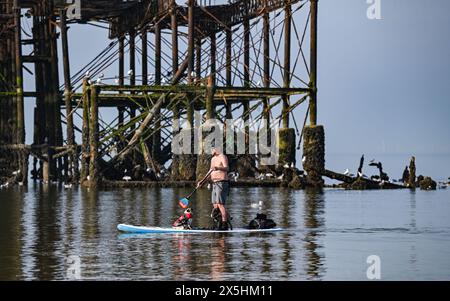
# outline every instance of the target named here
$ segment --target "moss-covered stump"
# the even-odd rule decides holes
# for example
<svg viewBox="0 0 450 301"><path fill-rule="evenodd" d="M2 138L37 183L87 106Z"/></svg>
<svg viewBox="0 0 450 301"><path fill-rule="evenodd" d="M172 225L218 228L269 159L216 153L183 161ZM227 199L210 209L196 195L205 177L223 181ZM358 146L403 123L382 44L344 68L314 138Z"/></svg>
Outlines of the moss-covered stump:
<svg viewBox="0 0 450 301"><path fill-rule="evenodd" d="M291 181L289 182L288 187L294 189L301 189L305 188L307 184L305 179L302 177L296 174L295 173Z"/></svg>
<svg viewBox="0 0 450 301"><path fill-rule="evenodd" d="M353 183L349 185L349 188L353 190L365 190L373 187L369 187L368 182L361 178L357 178Z"/></svg>
<svg viewBox="0 0 450 301"><path fill-rule="evenodd" d="M278 141L279 157L278 164L282 166L286 164L291 165L291 163L295 163L296 143L296 139L295 130L291 128L285 129L284 128L279 130L278 137Z"/></svg>
<svg viewBox="0 0 450 301"><path fill-rule="evenodd" d="M170 167L170 172L171 170L170 176L170 180L173 181L178 181L179 179L179 155L173 155L172 158L172 163Z"/></svg>
<svg viewBox="0 0 450 301"><path fill-rule="evenodd" d="M421 190L436 190L437 184L433 179L429 177L425 177L424 179L419 182L419 186Z"/></svg>
<svg viewBox="0 0 450 301"><path fill-rule="evenodd" d="M256 164L254 156L250 155L240 155L238 156L237 157L236 164L235 168L241 178L250 178L255 177L256 168Z"/></svg>
<svg viewBox="0 0 450 301"><path fill-rule="evenodd" d="M176 177L176 180L183 181L194 181L196 178L197 156L195 155L177 155L177 162L176 164L172 166L172 177Z"/></svg>
<svg viewBox="0 0 450 301"><path fill-rule="evenodd" d="M409 169L409 176L407 186L411 188L415 188L417 187L416 178L416 171L415 158L414 155L411 159Z"/></svg>
<svg viewBox="0 0 450 301"><path fill-rule="evenodd" d="M0 184L3 184L7 182L11 182L14 177L14 179L18 178L16 172L20 169L22 173L22 169L19 163L20 163L20 156L19 152L15 152L4 150L0 150Z"/></svg>
<svg viewBox="0 0 450 301"><path fill-rule="evenodd" d="M303 168L307 173L307 177L308 185L316 187L322 187L324 183L321 175L322 175L325 169L325 135L323 126L308 126L304 128L303 157L304 155L303 164Z"/></svg>

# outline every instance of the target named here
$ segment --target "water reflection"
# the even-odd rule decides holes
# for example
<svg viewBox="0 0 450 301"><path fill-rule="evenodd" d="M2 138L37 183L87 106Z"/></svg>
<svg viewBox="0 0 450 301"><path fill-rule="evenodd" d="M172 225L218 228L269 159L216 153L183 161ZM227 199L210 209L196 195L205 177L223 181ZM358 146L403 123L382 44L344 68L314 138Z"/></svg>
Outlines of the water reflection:
<svg viewBox="0 0 450 301"><path fill-rule="evenodd" d="M11 201L2 202L5 228L11 231L2 233L2 238L19 237L1 244L9 246L0 250L0 263L10 269L3 268L0 275L2 279L37 279L42 280L65 279L67 267L66 260L68 256L79 256L82 264L82 279L181 279L185 280L206 279L216 280L243 279L272 279L271 275L277 275L277 279L302 279L303 275L319 277L320 257L316 251L319 243L317 230L321 225L324 199L323 194L255 188L232 189L228 206L235 227L244 227L259 212L268 213L281 227L292 230L303 226L309 231L303 232L289 231L276 234L262 234L240 235L228 234L144 236L119 236L115 228L118 223L126 222L131 224L169 226L182 211L177 204L178 199L190 191L183 189L144 189L99 191L95 189L75 188L67 190L57 186L35 185L30 187L30 193L13 189L6 193L2 192L2 197ZM210 226L210 190L201 190L191 202L197 226L206 227ZM306 261L305 271L297 263ZM260 200L263 205L256 207L252 205ZM307 242L303 247L299 243L302 239ZM16 261L4 261L12 256Z"/></svg>
<svg viewBox="0 0 450 301"><path fill-rule="evenodd" d="M323 272L323 253L320 252L318 243L319 237L324 234L321 232L324 225L324 208L325 210L324 201L324 194L323 190L313 189L305 189L305 207L304 222L306 231L304 240L305 242L305 248L307 261L306 270L307 278L311 280L320 279L320 277Z"/></svg>
<svg viewBox="0 0 450 301"><path fill-rule="evenodd" d="M433 217L448 211L448 202L438 201L432 206L421 206L419 192L400 192L392 198L404 197L398 202L388 201L383 203L375 221L371 211L364 212L360 210L376 210L381 199L376 198L376 203L370 204L373 194L356 194L358 199L349 206L343 208L342 197L353 198L343 192L313 190L297 191L286 189L254 188L232 188L228 206L235 228L247 225L258 212L265 212L281 227L290 230L285 232L258 234L131 235L120 235L115 228L118 223L157 226L169 226L183 211L177 204L179 198L189 194L190 189L153 189L91 190L83 188L64 189L57 186L43 186L37 184L28 188L0 190L0 280L7 280L64 280L66 276L66 258L71 255L80 256L82 268L81 275L83 279L198 280L323 280L331 267L338 267L342 249L332 249L345 241L346 245L345 252L353 252L350 257L358 257L363 247L358 243L361 238L361 231L353 233L353 229L366 227L369 232L379 224L394 225L406 225L412 232L398 232L392 231L370 234L372 244L384 244L387 236L422 234L419 221L427 219L428 232ZM191 203L194 214L194 224L200 227L208 227L210 223L210 190L204 189L196 194ZM402 239L407 243L410 256L406 258L410 270L418 272L426 266L418 263L418 258L424 258L424 247L417 247L417 240L427 234ZM395 223L386 219L382 214L391 208L398 211L400 201L410 214L395 215ZM355 275L359 275L361 266L354 265ZM450 228L442 219L444 233ZM366 195L366 206L358 206ZM428 247L433 240L427 240L423 245ZM253 205L261 200L262 208ZM404 215L406 221L396 221ZM444 238L435 241L445 242Z"/></svg>

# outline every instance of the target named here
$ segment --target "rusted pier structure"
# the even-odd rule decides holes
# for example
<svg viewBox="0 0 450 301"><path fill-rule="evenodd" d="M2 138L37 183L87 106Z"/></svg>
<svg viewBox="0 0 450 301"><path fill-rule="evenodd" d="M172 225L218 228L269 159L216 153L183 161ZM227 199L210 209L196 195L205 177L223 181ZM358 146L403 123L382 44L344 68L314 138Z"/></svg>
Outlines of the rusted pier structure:
<svg viewBox="0 0 450 301"><path fill-rule="evenodd" d="M324 167L324 129L317 124L317 0L231 0L227 1L123 0L5 0L0 3L0 179L4 181L13 174L19 175L18 181L26 182L28 175L28 159L32 158L32 176L45 182L57 180L97 186L104 178L111 181L129 177L135 181L162 179L189 181L202 176L208 169L209 134L214 126L220 127L225 141L232 130L226 120L241 120L245 122L238 130L245 139L233 138L227 149L244 151L230 156L232 168L242 176L254 177L258 173L275 172L281 166L295 166L297 142L304 140L305 165L309 185L321 186ZM79 70L72 68L70 57L70 26L74 23L107 27L110 41L104 50ZM261 159L264 155L259 148L255 151L251 138L262 135L254 129L263 119L268 146L278 145L277 164L262 166ZM174 135L191 131L191 141L182 141L183 153L174 153ZM30 106L34 107L34 129L25 129L25 113ZM302 106L306 115L303 124L296 121L294 112ZM102 110L118 109L113 117L103 118ZM35 84L32 91L24 90L24 78ZM199 134L195 134L196 115L203 121ZM32 24L29 32L20 26L26 21ZM271 137L270 129L280 127L275 138ZM34 134L26 140L25 133Z"/></svg>

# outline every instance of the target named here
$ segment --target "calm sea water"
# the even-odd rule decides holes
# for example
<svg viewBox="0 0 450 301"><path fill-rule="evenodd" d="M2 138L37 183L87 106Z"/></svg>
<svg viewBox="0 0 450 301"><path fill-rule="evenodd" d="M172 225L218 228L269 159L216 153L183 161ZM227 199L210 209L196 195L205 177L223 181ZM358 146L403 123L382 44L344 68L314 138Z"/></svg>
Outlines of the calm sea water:
<svg viewBox="0 0 450 301"><path fill-rule="evenodd" d="M450 188L430 192L402 190L396 191L350 191L327 189L321 192L311 190L295 191L280 189L232 188L229 207L236 227L247 224L260 209L258 203L263 202L261 211L265 212L287 231L278 233L252 234L139 235L129 236L118 233L115 226L120 223L167 226L181 213L177 203L178 198L188 193L187 189L131 189L100 191L75 188L68 190L55 186L32 185L28 188L18 187L0 191L0 280L66 280L69 267L68 256L79 256L81 279L88 280L350 280L367 280L367 256L376 255L381 259L381 280L450 280ZM210 209L209 190L202 190L196 196L193 206L197 226L208 226Z"/></svg>

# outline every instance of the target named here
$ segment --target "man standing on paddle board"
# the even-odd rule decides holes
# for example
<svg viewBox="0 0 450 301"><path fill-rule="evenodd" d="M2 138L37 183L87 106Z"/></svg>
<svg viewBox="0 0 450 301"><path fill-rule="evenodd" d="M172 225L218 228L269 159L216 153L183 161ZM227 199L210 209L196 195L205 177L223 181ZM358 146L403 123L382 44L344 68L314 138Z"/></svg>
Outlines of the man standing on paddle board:
<svg viewBox="0 0 450 301"><path fill-rule="evenodd" d="M222 221L221 230L227 230L228 226L227 219L228 219L227 212L225 206L228 197L229 191L228 169L229 169L228 163L228 159L226 155L220 152L220 150L216 148L212 148L212 156L210 168L212 171L209 177L213 183L212 190L212 203L215 208L219 209L222 217ZM197 184L198 189L205 181Z"/></svg>

